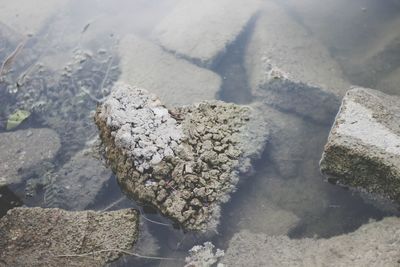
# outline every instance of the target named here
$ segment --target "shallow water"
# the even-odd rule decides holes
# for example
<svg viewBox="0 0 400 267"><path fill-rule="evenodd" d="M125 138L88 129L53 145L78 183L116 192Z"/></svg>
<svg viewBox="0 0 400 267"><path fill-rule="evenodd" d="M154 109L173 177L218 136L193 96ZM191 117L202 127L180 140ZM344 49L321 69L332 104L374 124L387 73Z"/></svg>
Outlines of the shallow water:
<svg viewBox="0 0 400 267"><path fill-rule="evenodd" d="M14 206L64 207L65 203L52 203L46 200L46 194L57 194L50 179L80 150L87 148L94 154L93 143L98 133L92 118L97 105L110 91L113 84L121 75L121 55L118 51L119 41L129 33L151 39L151 32L161 19L170 12L179 0L57 1L51 7L45 0L34 4L29 1L19 1L25 5L21 6L16 2L0 0L0 6L4 8L0 13L0 57L3 61L15 48L17 44L24 43L24 48L18 55L0 85L0 134L6 131L6 122L9 115L17 109L32 110L32 115L14 130L46 127L54 129L61 139L61 148L54 159L33 172L27 171L21 172L22 182L0 188L0 216ZM261 159L256 162L253 174L241 181L230 202L223 206L222 220L217 233L210 240L219 248L225 249L233 234L243 229L270 234L287 234L292 238L313 237L329 237L353 231L371 219L380 219L392 213L367 203L355 192L326 183L319 172L318 162L334 116L325 125L317 124L304 118L295 118L296 130L281 133L291 139L277 145L273 143L268 145ZM386 44L400 34L396 25L400 25L400 2L395 0L372 0L336 1L330 0L323 4L316 0L275 0L297 23L306 29L311 38L316 38L328 49L333 60L337 61L347 80L354 84L380 89L385 92L400 95L400 91L391 85L396 74L400 69L400 47L399 42L385 50ZM210 239L210 237L185 232L167 218L160 215L152 208L124 197L116 181L112 175L86 209L107 210L134 207L141 211L142 231L146 233L138 245L145 247L141 254L183 259L191 247ZM248 41L254 29L254 21L250 20L244 30L210 69L222 77L222 86L217 98L221 100L242 104L248 104L259 100L252 96L244 64L244 55ZM176 261L143 260L130 256L125 256L109 266L178 266ZM296 142L302 143L301 150L277 159L271 151L290 148ZM378 59L369 60L367 56L378 51Z"/></svg>

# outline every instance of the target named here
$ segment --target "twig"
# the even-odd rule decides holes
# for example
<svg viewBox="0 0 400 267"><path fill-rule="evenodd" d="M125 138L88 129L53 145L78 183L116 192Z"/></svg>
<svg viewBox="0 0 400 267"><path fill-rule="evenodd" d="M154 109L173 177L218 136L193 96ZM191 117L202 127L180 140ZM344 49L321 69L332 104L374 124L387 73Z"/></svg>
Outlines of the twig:
<svg viewBox="0 0 400 267"><path fill-rule="evenodd" d="M86 253L80 254L71 254L57 255L54 257L85 257L93 255L98 253L109 252L117 252L133 256L140 258L158 260L168 260L179 261L183 261L182 259L178 258L168 258L152 256L146 256L131 252L125 250L117 249L103 249L105 250L100 250Z"/></svg>
<svg viewBox="0 0 400 267"><path fill-rule="evenodd" d="M18 45L10 55L6 57L6 58L3 62L0 69L0 78L3 74L4 70L10 66L14 60L15 58L19 53L22 49L25 44L25 40L21 42Z"/></svg>
<svg viewBox="0 0 400 267"><path fill-rule="evenodd" d="M152 223L156 224L171 227L169 226L173 226L170 224L164 223L156 221L154 221L148 218L144 215L143 214L142 212L141 215L145 220L146 220Z"/></svg>
<svg viewBox="0 0 400 267"><path fill-rule="evenodd" d="M124 197L122 197L110 204L108 206L101 210L102 211L106 211L118 204L126 199L126 197L122 196Z"/></svg>
<svg viewBox="0 0 400 267"><path fill-rule="evenodd" d="M104 86L104 85L108 77L113 61L113 57L111 55L109 58L109 63L107 67L106 72L101 83L99 90L99 92L101 92L104 98L103 90Z"/></svg>

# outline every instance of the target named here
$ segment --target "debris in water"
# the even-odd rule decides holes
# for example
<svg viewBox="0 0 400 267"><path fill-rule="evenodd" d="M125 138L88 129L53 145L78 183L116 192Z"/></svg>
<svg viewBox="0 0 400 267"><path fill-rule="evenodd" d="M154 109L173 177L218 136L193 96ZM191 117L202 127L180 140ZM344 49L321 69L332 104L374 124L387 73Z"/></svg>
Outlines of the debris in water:
<svg viewBox="0 0 400 267"><path fill-rule="evenodd" d="M31 114L29 111L23 110L17 110L16 112L11 115L10 116L7 121L6 131L7 130L11 130L15 128L21 124L24 120L28 118Z"/></svg>

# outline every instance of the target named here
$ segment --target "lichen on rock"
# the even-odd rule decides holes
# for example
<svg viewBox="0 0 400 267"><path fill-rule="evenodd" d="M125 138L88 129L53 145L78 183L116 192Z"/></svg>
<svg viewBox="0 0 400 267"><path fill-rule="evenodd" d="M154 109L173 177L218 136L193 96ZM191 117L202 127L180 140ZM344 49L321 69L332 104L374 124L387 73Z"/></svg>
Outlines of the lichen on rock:
<svg viewBox="0 0 400 267"><path fill-rule="evenodd" d="M106 148L106 156L118 178L119 183L130 196L151 204L189 230L215 230L220 216L220 204L229 200L229 194L235 190L241 173L249 173L251 169L251 159L257 158L262 152L268 136L267 125L262 118L256 114L256 110L249 107L226 103L218 101L202 102L195 105L180 107L168 111L156 97L143 89L119 83L114 86L112 93L97 110L95 120L100 130L100 136Z"/></svg>

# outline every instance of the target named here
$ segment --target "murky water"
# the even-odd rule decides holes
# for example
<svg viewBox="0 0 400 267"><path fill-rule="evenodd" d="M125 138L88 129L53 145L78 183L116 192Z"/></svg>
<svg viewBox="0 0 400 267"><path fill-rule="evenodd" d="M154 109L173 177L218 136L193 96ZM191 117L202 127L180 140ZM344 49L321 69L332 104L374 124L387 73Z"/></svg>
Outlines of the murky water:
<svg viewBox="0 0 400 267"><path fill-rule="evenodd" d="M86 149L88 154L96 155L96 138L98 133L93 121L94 109L110 91L112 86L121 76L121 58L125 55L119 51L119 42L130 33L151 40L154 27L178 4L179 0L55 1L51 5L46 1L0 1L0 58L4 63L18 45L23 44L23 48L3 73L0 85L0 133L41 128L51 128L59 135L61 146L53 160L28 169L18 169L17 174L22 177L18 182L0 187L0 216L15 206L61 207L73 210L78 208L64 203L57 185L62 177L68 179L70 173L84 176L87 169L69 163L81 150ZM334 116L324 125L299 117L280 122L284 126L278 134L285 138L272 138L261 159L256 162L254 174L242 181L230 202L224 205L221 223L217 234L211 237L185 232L167 218L160 215L152 208L124 197L112 173L102 180L101 186L84 209L107 210L134 207L141 211L142 237L138 245L140 254L183 259L192 246L211 239L218 248L225 249L233 234L243 229L275 235L286 234L293 238L312 237L329 237L353 231L370 219L379 219L392 213L367 202L355 192L325 183L319 172L318 162ZM356 0L351 1L337 0L322 1L312 0L276 0L277 4L299 25L328 49L333 61L337 62L349 83L380 89L385 92L400 95L400 29L400 1ZM245 55L247 46L254 29L255 15L221 57L209 68L223 79L218 99L241 104L248 104L259 100L252 95L245 67ZM178 266L177 261L140 259L131 256L125 256L109 266ZM7 130L7 118L18 109L31 111L31 115L13 130Z"/></svg>

